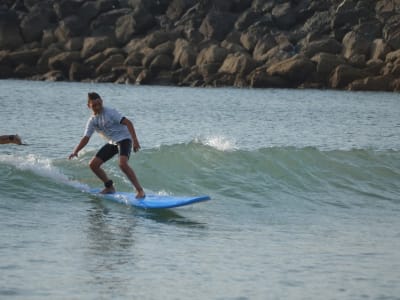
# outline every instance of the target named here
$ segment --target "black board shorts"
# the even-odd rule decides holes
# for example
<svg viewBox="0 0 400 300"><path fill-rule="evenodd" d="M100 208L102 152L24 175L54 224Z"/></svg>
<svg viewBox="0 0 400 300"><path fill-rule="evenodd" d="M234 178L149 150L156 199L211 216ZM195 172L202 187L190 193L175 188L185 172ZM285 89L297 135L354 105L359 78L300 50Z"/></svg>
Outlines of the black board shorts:
<svg viewBox="0 0 400 300"><path fill-rule="evenodd" d="M119 153L120 156L126 156L129 158L131 153L132 147L132 142L130 139L126 139L119 142L115 145L116 144L106 144L96 153L96 157L100 158L103 162L106 162L118 153Z"/></svg>

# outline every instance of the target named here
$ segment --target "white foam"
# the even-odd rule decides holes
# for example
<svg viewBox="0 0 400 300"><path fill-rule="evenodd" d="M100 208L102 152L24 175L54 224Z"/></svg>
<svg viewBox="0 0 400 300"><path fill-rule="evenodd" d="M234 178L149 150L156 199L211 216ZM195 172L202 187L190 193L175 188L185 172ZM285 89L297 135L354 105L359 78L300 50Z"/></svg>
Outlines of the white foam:
<svg viewBox="0 0 400 300"><path fill-rule="evenodd" d="M221 151L232 151L237 149L236 144L236 142L229 139L223 136L212 136L204 139L203 144L214 148Z"/></svg>
<svg viewBox="0 0 400 300"><path fill-rule="evenodd" d="M169 193L165 190L161 190L159 191L155 194L162 196L168 196L171 194Z"/></svg>
<svg viewBox="0 0 400 300"><path fill-rule="evenodd" d="M41 158L36 156L32 154L26 156L4 155L0 155L0 162L10 164L16 167L17 169L25 171L30 171L42 177L49 178L56 182L68 185L78 189L86 191L90 189L88 185L70 179L57 168L53 165L51 160L47 158Z"/></svg>

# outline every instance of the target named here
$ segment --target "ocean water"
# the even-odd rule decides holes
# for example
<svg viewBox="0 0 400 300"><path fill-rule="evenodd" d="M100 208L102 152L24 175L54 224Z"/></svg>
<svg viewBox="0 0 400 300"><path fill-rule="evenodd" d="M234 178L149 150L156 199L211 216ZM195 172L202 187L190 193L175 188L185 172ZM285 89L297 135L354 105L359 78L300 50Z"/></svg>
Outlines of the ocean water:
<svg viewBox="0 0 400 300"><path fill-rule="evenodd" d="M160 87L80 83L56 83L2 80L0 84L0 134L20 134L27 146L0 145L0 299L400 299L400 94L386 93L267 89L263 90L225 88L217 89ZM91 91L99 92L107 105L118 109L134 122L142 149L131 157L130 162L147 192L180 195L209 194L212 201L170 210L143 210L93 197L82 191L101 185L88 168L88 162L104 141L95 135L78 158L70 161L67 158L79 140L90 112L86 106L86 94ZM104 166L120 190L133 190L113 159Z"/></svg>

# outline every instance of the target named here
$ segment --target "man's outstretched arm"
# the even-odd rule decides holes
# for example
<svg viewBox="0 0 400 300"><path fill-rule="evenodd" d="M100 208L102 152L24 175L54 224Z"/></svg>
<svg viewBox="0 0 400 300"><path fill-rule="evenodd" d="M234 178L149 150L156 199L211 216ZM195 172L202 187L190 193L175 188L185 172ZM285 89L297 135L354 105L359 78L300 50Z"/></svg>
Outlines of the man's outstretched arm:
<svg viewBox="0 0 400 300"><path fill-rule="evenodd" d="M69 159L72 159L73 157L77 157L80 150L81 150L86 146L89 141L90 138L86 136L84 136L79 143L75 148L72 154L70 154Z"/></svg>

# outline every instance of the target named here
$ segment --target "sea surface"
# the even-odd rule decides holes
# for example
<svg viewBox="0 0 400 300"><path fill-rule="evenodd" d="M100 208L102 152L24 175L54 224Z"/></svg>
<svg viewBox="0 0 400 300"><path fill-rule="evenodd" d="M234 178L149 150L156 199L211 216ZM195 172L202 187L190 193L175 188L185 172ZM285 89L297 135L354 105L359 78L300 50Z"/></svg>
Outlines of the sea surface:
<svg viewBox="0 0 400 300"><path fill-rule="evenodd" d="M79 83L62 83L0 80L0 134L19 134L28 146L0 145L0 299L233 299L319 299L400 299L400 95L395 93L351 92L320 90L253 89L220 88L214 89ZM211 201L169 210L143 210L90 196L85 191L102 185L87 167L90 159L105 142L96 135L78 157L70 162L67 158L81 138L90 112L86 105L87 92L98 91L107 106L114 107L133 121L142 149L131 156L130 162L147 193L178 195L211 195ZM134 191L118 167L116 158L104 165L120 191Z"/></svg>

